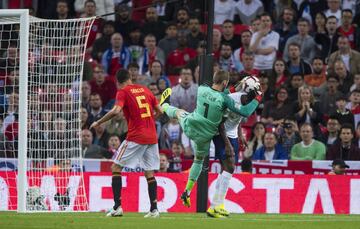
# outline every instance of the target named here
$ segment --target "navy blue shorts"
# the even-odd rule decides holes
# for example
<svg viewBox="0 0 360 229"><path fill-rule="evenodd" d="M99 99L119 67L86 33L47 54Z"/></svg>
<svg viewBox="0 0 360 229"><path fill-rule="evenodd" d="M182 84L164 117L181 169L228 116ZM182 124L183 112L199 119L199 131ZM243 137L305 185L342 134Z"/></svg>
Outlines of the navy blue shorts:
<svg viewBox="0 0 360 229"><path fill-rule="evenodd" d="M215 147L215 159L224 160L226 159L225 150L225 144L221 136L220 135L216 135L213 139L213 140ZM235 156L235 163L239 162L238 161L238 156L239 146L238 139L236 138L228 138L234 150Z"/></svg>

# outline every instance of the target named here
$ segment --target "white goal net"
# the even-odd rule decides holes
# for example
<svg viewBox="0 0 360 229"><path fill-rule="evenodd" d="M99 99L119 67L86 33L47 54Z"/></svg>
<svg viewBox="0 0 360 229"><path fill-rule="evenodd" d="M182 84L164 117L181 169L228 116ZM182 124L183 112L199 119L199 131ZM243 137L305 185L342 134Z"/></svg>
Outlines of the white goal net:
<svg viewBox="0 0 360 229"><path fill-rule="evenodd" d="M83 211L88 209L86 194L82 171L82 159L80 139L80 89L87 38L93 22L94 18L65 20L47 20L26 16L27 21L19 16L4 14L0 10L0 131L0 210L41 211ZM27 46L27 51L21 50Z"/></svg>

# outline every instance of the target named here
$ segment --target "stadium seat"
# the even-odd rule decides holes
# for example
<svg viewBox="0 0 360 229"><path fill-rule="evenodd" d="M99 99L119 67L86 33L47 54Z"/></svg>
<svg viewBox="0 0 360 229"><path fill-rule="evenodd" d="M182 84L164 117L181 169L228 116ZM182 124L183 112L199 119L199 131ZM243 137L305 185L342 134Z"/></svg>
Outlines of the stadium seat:
<svg viewBox="0 0 360 229"><path fill-rule="evenodd" d="M172 87L177 86L175 85L179 84L179 75L169 75L168 78L170 82Z"/></svg>

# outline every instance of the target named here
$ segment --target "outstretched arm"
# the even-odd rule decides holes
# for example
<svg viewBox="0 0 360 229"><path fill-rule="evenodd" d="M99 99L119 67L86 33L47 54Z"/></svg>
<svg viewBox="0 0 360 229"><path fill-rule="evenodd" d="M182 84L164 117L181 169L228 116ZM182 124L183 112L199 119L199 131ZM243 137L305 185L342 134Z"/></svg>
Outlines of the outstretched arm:
<svg viewBox="0 0 360 229"><path fill-rule="evenodd" d="M98 126L107 121L111 119L120 113L122 109L122 107L115 105L113 108L100 119L99 120L94 122L91 124L90 129Z"/></svg>
<svg viewBox="0 0 360 229"><path fill-rule="evenodd" d="M261 96L258 96L249 103L246 105L242 105L236 102L228 96L226 94L225 99L225 103L226 107L232 111L245 117L247 117L251 115L256 109L259 104L260 99L261 101Z"/></svg>

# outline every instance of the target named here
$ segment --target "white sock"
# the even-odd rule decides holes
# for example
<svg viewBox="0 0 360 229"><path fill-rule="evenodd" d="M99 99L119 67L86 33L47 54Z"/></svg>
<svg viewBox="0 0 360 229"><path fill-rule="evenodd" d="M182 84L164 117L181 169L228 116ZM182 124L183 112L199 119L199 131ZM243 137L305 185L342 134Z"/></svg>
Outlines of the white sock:
<svg viewBox="0 0 360 229"><path fill-rule="evenodd" d="M218 174L218 175L215 186L215 192L213 198L211 202L211 207L213 207L218 206L220 201L219 196L219 188L222 177L221 174Z"/></svg>
<svg viewBox="0 0 360 229"><path fill-rule="evenodd" d="M219 203L218 205L224 204L224 202L229 186L230 181L232 176L232 174L225 171L223 171L220 176L222 177L219 184Z"/></svg>

